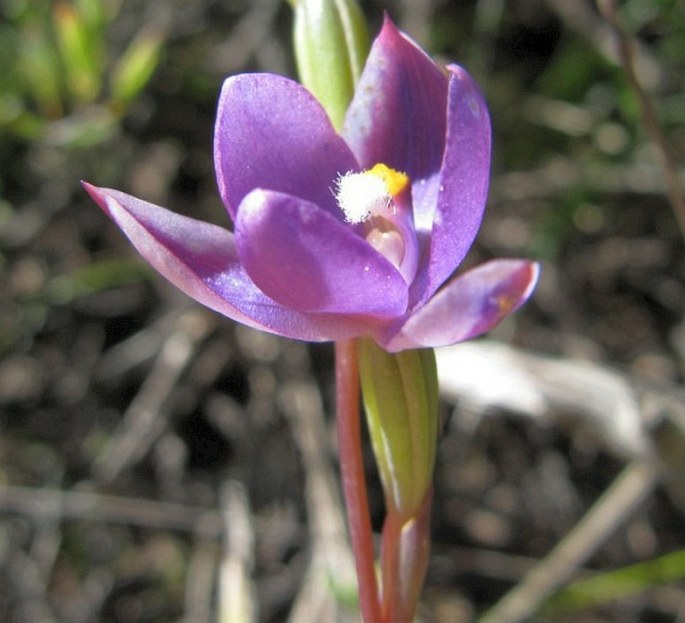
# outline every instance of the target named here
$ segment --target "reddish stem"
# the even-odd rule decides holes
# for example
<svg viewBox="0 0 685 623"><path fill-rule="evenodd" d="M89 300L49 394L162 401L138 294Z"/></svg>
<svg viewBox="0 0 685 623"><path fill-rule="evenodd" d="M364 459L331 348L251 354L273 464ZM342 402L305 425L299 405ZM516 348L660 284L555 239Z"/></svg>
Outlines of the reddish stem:
<svg viewBox="0 0 685 623"><path fill-rule="evenodd" d="M361 446L360 413L360 389L359 372L356 345L353 340L337 342L335 349L336 371L336 389L337 425L341 475L344 494L346 500L348 524L355 559L359 590L360 609L364 623L382 623L377 581L375 571L375 556Z"/></svg>
<svg viewBox="0 0 685 623"><path fill-rule="evenodd" d="M383 579L382 588L382 611L385 623L411 623L414 619L427 568L430 548L430 513L433 495L431 486L424 499L411 515L402 517L393 507L388 508L382 535L381 574Z"/></svg>
<svg viewBox="0 0 685 623"><path fill-rule="evenodd" d="M399 567L400 539L402 523L398 514L389 509L384 522L381 545L382 608L384 620L388 622L397 621L397 607L399 600L398 593L401 589L398 578L400 571Z"/></svg>

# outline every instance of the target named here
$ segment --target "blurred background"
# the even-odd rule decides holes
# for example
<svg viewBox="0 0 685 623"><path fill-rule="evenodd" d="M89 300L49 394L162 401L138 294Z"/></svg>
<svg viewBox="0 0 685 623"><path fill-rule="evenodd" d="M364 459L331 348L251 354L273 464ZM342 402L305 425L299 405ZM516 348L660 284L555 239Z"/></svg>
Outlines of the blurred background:
<svg viewBox="0 0 685 623"><path fill-rule="evenodd" d="M227 225L213 176L212 135L217 96L224 77L249 70L295 75L290 39L291 8L281 0L0 0L0 620L15 623L59 622L354 621L354 590L336 480L332 346L297 343L248 330L193 304L147 268L118 231L84 194L79 180L119 189L182 213ZM685 156L685 4L676 0L471 0L362 1L374 35L385 11L438 60L466 65L487 92L494 128L493 177L485 222L468 262L500 256L529 256L543 263L541 282L531 302L486 339L440 354L444 427L437 467L431 562L421 612L422 621L474 621L524 579L588 513L603 507L609 518L581 533L572 578L584 580L533 608L535 621L685 622L685 393L682 388L685 354L685 219L681 169ZM383 518L382 498L369 454L371 502L376 529ZM491 621L512 620L495 608Z"/></svg>

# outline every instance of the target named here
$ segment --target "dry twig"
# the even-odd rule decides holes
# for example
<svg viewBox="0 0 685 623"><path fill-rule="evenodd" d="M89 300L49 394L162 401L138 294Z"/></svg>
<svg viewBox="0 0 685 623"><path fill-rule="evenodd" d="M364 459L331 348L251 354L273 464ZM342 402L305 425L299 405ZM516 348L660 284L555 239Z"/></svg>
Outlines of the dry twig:
<svg viewBox="0 0 685 623"><path fill-rule="evenodd" d="M310 621L341 621L342 613L335 597L335 590L348 593L355 584L354 566L346 535L343 508L330 459L325 451L327 435L319 390L314 384L303 382L293 382L284 387L281 394L281 403L292 428L295 440L301 453L306 482L306 499L312 543L312 557L307 575L293 606L289 620L293 623L302 623Z"/></svg>
<svg viewBox="0 0 685 623"><path fill-rule="evenodd" d="M112 482L126 467L141 459L164 430L169 403L169 398L180 377L195 354L200 344L214 326L207 313L192 310L180 318L178 329L167 338L149 375L124 415L117 431L114 432L112 438L93 465L93 473L99 482Z"/></svg>
<svg viewBox="0 0 685 623"><path fill-rule="evenodd" d="M78 491L64 491L13 486L0 486L0 512L12 512L36 518L49 517L55 518L100 521L137 525L157 529L188 531L211 538L218 538L220 531L220 522L218 514L212 509L203 509L185 505Z"/></svg>
<svg viewBox="0 0 685 623"><path fill-rule="evenodd" d="M224 533L224 554L220 569L220 582L219 589L220 611L218 619L220 623L250 623L257 620L258 610L255 598L256 592L251 579L254 563L254 546L253 519L250 511L248 497L243 485L236 481L228 481L224 486L222 492L222 514Z"/></svg>
<svg viewBox="0 0 685 623"><path fill-rule="evenodd" d="M621 525L627 521L652 492L659 479L659 471L653 461L635 460L627 466L612 485L599 499L585 516L561 542L517 585L480 619L479 623L518 623L528 620L549 596L571 578L574 574L617 529Z"/></svg>

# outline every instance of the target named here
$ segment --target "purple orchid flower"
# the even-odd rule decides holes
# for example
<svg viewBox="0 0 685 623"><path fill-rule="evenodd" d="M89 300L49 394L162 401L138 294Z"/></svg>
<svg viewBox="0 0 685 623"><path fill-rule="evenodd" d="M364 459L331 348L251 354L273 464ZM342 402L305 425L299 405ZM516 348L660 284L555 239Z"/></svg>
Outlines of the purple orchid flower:
<svg viewBox="0 0 685 623"><path fill-rule="evenodd" d="M312 341L340 340L369 335L388 351L453 344L486 332L526 300L537 281L538 265L524 260L494 260L451 278L467 253L479 228L486 200L490 161L490 123L485 103L473 79L459 66L439 67L387 18L371 52L339 135L319 103L303 86L289 79L269 74L243 74L226 79L220 96L215 130L214 157L220 194L234 224L234 231L182 216L118 191L84 185L96 202L113 219L147 261L165 277L194 299L240 323L287 337Z"/></svg>

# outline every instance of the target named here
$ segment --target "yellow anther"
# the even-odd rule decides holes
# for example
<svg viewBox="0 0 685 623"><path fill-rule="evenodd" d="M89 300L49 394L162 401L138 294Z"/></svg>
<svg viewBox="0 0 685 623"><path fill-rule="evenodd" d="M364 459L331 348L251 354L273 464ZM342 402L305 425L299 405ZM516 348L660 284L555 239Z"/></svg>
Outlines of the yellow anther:
<svg viewBox="0 0 685 623"><path fill-rule="evenodd" d="M400 193L409 185L409 178L407 174L395 170L381 163L378 163L371 168L367 173L374 175L379 178L385 183L388 193L393 197L397 196Z"/></svg>

